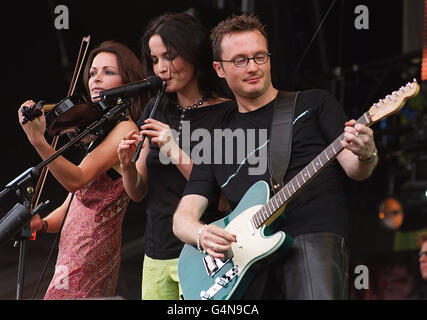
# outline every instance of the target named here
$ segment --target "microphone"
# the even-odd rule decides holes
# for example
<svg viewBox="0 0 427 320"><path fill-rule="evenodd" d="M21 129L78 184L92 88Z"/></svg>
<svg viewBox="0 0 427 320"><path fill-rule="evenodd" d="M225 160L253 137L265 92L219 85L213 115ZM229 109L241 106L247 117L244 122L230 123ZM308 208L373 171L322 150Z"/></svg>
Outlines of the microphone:
<svg viewBox="0 0 427 320"><path fill-rule="evenodd" d="M31 220L32 216L30 210L18 202L0 221L0 244L1 244L13 237L27 222Z"/></svg>
<svg viewBox="0 0 427 320"><path fill-rule="evenodd" d="M127 98L132 97L139 94L139 92L147 90L156 90L162 88L162 81L160 77L154 76L150 76L144 80L135 82L114 88L106 90L100 92L100 96L104 101L113 98Z"/></svg>

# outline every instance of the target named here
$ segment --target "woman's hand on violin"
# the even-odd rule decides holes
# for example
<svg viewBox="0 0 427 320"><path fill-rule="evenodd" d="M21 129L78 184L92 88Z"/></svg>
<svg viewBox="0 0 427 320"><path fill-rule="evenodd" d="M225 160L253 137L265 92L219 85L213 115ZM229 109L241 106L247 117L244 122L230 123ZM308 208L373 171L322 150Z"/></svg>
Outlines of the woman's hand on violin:
<svg viewBox="0 0 427 320"><path fill-rule="evenodd" d="M151 138L151 142L159 147L161 152L168 157L172 159L174 156L180 156L176 153L179 153L179 147L175 141L170 126L157 120L151 119L147 119L142 127L141 135L145 135Z"/></svg>
<svg viewBox="0 0 427 320"><path fill-rule="evenodd" d="M123 137L118 147L117 151L120 163L121 163L122 168L132 165L132 159L136 151L138 143L141 141L141 137L137 130L131 130L128 134Z"/></svg>
<svg viewBox="0 0 427 320"><path fill-rule="evenodd" d="M32 107L35 105L35 101L29 100L22 104L18 111L18 116L20 124L21 125L29 140L33 145L43 140L45 140L44 135L46 128L46 122L45 118L44 113L39 117L22 125L24 118L22 112L23 107Z"/></svg>

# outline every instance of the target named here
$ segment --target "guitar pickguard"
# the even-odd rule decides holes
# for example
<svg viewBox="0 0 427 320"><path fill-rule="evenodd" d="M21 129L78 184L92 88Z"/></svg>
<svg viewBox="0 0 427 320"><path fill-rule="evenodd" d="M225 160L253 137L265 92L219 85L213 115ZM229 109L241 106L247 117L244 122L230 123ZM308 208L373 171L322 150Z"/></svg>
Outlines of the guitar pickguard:
<svg viewBox="0 0 427 320"><path fill-rule="evenodd" d="M249 218L263 206L259 205L258 206L254 206L246 210L240 214L229 223L225 229L229 232L236 235L237 242L232 244L232 248L233 256L232 260L233 264L239 268L239 275L247 269L251 265L258 260L268 255L278 247L280 246L283 241L283 233L278 232L269 237L265 237L263 233L264 228L256 229Z"/></svg>

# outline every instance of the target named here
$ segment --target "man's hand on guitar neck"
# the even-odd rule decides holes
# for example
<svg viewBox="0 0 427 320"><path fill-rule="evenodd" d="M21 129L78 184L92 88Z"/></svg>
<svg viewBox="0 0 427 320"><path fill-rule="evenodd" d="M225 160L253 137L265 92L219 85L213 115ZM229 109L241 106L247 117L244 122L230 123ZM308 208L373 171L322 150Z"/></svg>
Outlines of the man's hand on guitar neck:
<svg viewBox="0 0 427 320"><path fill-rule="evenodd" d="M342 152L338 154L337 159L341 166L349 177L355 180L359 181L369 178L378 162L377 149L375 145L373 131L372 129L362 124L358 123L354 120L351 120L345 123L344 134L345 139L340 142L344 148Z"/></svg>
<svg viewBox="0 0 427 320"><path fill-rule="evenodd" d="M345 139L343 142L343 146L357 156L359 160L363 162L367 161L376 153L376 149L373 137L373 130L366 126L358 123L357 124L355 120L351 120L345 123L344 134Z"/></svg>

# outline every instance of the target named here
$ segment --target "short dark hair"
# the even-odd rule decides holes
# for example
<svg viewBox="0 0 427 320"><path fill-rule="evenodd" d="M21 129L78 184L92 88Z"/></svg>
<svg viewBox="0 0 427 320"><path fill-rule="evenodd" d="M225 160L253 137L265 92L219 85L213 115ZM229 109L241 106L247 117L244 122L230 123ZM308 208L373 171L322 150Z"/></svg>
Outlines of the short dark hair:
<svg viewBox="0 0 427 320"><path fill-rule="evenodd" d="M210 37L212 45L213 55L213 59L216 61L220 61L222 58L222 52L221 43L224 36L228 34L233 33L248 31L259 31L264 37L266 41L268 48L268 39L266 30L266 26L262 24L258 17L253 14L243 14L241 15L233 15L225 20L221 22L215 27L211 31Z"/></svg>
<svg viewBox="0 0 427 320"><path fill-rule="evenodd" d="M144 80L145 75L141 61L137 57L128 47L121 43L114 41L105 41L91 51L88 57L84 72L84 84L87 91L89 92L88 82L90 77L90 69L94 59L99 53L106 52L114 54L116 56L120 74L123 82L123 84L131 83L137 81ZM130 108L130 114L135 123L139 118L143 109L146 105L149 99L149 92L144 92L146 93L134 97L132 105Z"/></svg>
<svg viewBox="0 0 427 320"><path fill-rule="evenodd" d="M147 74L153 74L153 68L150 49L148 44L151 37L158 34L161 38L165 47L175 55L181 57L186 61L194 66L195 73L200 91L204 96L224 95L219 84L219 80L214 71L212 64L212 52L210 43L208 30L204 28L197 18L185 13L167 13L154 19L149 23L145 32L141 39L141 49L143 65Z"/></svg>
<svg viewBox="0 0 427 320"><path fill-rule="evenodd" d="M423 243L427 241L427 232L421 232L417 234L417 245L421 247Z"/></svg>

